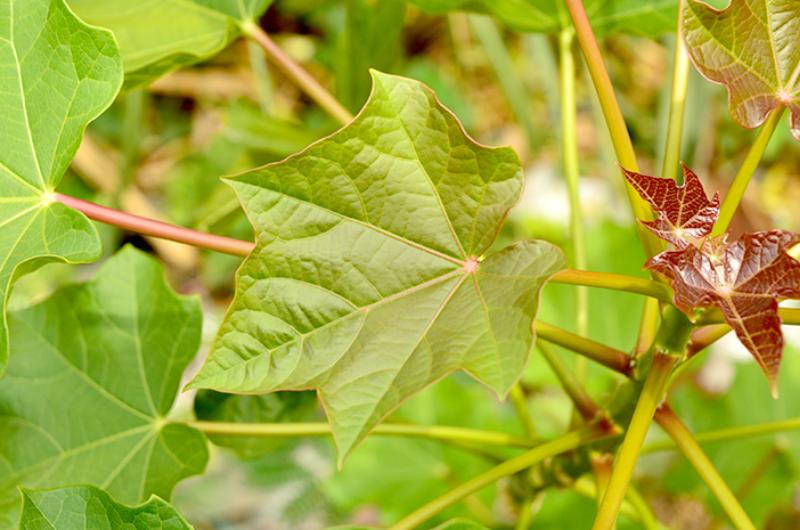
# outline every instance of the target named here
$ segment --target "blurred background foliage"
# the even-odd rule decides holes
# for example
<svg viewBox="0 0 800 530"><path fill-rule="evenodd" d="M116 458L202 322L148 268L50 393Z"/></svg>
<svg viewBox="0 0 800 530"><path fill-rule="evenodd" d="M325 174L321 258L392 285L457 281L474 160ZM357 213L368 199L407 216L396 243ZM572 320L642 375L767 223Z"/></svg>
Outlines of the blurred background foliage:
<svg viewBox="0 0 800 530"><path fill-rule="evenodd" d="M521 33L516 21L446 10L458 1L433 0L423 10L402 0L277 0L259 22L284 50L332 90L355 113L369 94L369 67L404 75L427 82L479 142L514 146L527 173L527 189L497 244L528 237L544 238L568 250L568 201L560 154L559 93L555 35ZM336 129L336 124L266 63L259 50L238 39L213 59L168 74L147 87L125 91L109 112L92 124L62 188L68 193L141 214L238 238L251 238L251 229L230 189L218 177L286 157ZM504 451L483 452L420 440L372 436L337 471L330 440L217 440L208 474L182 483L176 492L175 505L199 529L313 529L343 523L380 524L392 522L455 485L490 467ZM693 362L674 389L672 404L694 432L793 417L800 402L798 336L787 333L790 344L782 370L781 399L773 402L757 367L734 341L723 341ZM609 139L584 65L578 60L577 75L581 195L590 269L640 276L643 259ZM610 26L601 43L644 173L658 174L665 136L674 34L639 28L638 35L619 34ZM706 445L707 451L760 527L776 529L800 528L798 476L800 438L788 434ZM727 112L725 91L691 72L682 157L705 181L707 189L724 192L755 134L736 125ZM635 479L638 489L667 528L694 530L724 528L725 517L689 464L670 449L651 452L640 463ZM513 528L522 495L532 495L536 529L586 528L592 523L594 501L584 483L565 481L557 488L534 494L515 483L522 477L482 491L440 517L467 516L494 528ZM240 259L128 234L99 225L109 255L127 241L156 253L166 264L172 283L182 292L200 294L206 307L206 342L210 341L232 294L233 276ZM800 153L783 121L733 223L734 232L775 227L800 231L796 205L800 203ZM464 426L523 434L512 407L463 374L455 374L410 400L389 421ZM193 408L201 419L252 421L324 421L313 394L275 395L245 399L209 393L199 395ZM629 294L591 290L589 337L625 350L632 348L643 300ZM564 432L572 408L543 359L534 351L523 381L535 425L544 436ZM11 307L41 299L59 285L87 276L90 269L51 265L20 281ZM572 286L550 285L544 290L540 319L575 332L575 294ZM588 385L591 395L606 404L622 381L602 367L588 366ZM192 396L183 395L176 415L192 414ZM629 510L618 528L641 528ZM652 428L649 444L665 439L659 428ZM565 363L575 358L563 350Z"/></svg>

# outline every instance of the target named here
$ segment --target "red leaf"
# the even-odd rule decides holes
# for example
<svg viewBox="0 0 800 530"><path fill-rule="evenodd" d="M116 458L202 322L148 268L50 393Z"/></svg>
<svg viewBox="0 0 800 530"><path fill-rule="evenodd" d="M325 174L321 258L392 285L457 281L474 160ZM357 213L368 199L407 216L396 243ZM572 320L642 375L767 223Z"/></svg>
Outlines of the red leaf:
<svg viewBox="0 0 800 530"><path fill-rule="evenodd" d="M628 181L654 209L658 220L644 223L655 233L677 247L650 258L645 267L671 279L675 305L690 316L695 308L718 307L743 344L750 351L767 375L773 395L777 396L777 376L783 348L783 339L777 302L781 298L800 298L800 263L785 251L800 241L800 235L780 230L745 234L732 243L727 243L727 236L708 238L719 211L719 200L717 195L709 202L698 177L684 166L685 184L680 186L670 179L662 179L625 171Z"/></svg>
<svg viewBox="0 0 800 530"><path fill-rule="evenodd" d="M641 197L649 203L657 215L657 219L653 221L643 221L643 224L659 237L680 248L685 248L688 244L696 243L710 233L719 213L719 195L715 194L712 200L708 201L700 180L691 170L684 166L684 186L679 186L671 179L653 177L623 170L628 181Z"/></svg>

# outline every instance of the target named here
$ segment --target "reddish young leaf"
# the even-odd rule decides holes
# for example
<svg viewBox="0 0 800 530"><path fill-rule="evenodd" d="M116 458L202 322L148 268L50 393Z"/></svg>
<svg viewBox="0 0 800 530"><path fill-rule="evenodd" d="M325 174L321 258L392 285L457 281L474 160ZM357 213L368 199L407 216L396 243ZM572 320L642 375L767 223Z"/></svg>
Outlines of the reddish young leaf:
<svg viewBox="0 0 800 530"><path fill-rule="evenodd" d="M773 395L777 397L777 376L783 348L783 339L777 302L781 298L800 298L800 263L787 253L787 249L800 242L800 235L779 230L745 234L732 243L727 243L727 236L708 238L719 211L719 199L717 195L709 201L697 176L684 166L685 184L679 187L672 179L662 179L625 171L627 179L642 197L650 203L659 218L643 224L675 247L652 258L646 263L646 268L664 275L672 281L675 305L690 316L695 308L716 306L721 310L727 322L767 375Z"/></svg>
<svg viewBox="0 0 800 530"><path fill-rule="evenodd" d="M710 233L719 213L719 195L715 194L712 200L708 201L700 180L688 167L684 166L684 186L679 186L671 179L652 177L629 171L623 169L627 180L643 199L649 203L657 215L657 219L653 221L643 221L642 223L658 236L679 248L684 248L690 244L696 243Z"/></svg>

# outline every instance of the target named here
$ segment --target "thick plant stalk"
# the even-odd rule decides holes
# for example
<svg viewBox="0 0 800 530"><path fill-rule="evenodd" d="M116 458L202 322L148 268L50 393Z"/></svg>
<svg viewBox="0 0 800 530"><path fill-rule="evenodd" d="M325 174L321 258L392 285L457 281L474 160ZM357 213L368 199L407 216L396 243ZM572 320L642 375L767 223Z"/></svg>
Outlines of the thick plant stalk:
<svg viewBox="0 0 800 530"><path fill-rule="evenodd" d="M767 119L761 127L755 140L751 146L722 203L718 219L712 232L712 236L717 236L726 232L735 213L744 195L746 189L759 164L769 142L784 112L785 107L779 107L771 112Z"/></svg>
<svg viewBox="0 0 800 530"><path fill-rule="evenodd" d="M268 59L276 66L295 84L331 116L341 124L346 125L353 119L353 115L328 91L305 70L287 55L271 38L262 28L251 20L242 24L241 28L244 34L258 44L264 51Z"/></svg>
<svg viewBox="0 0 800 530"><path fill-rule="evenodd" d="M91 202L58 193L54 193L51 199L81 212L91 219L109 224L141 234L157 237L202 248L206 248L224 253L243 256L247 256L253 248L253 243L217 235L196 231L105 207Z"/></svg>
<svg viewBox="0 0 800 530"><path fill-rule="evenodd" d="M512 475L530 467L547 458L569 451L593 441L615 435L616 431L607 424L601 422L567 434L554 440L544 443L521 455L506 461L484 473L452 489L445 494L425 505L391 526L389 530L410 530L416 528L444 510L460 501L469 495L505 477Z"/></svg>
<svg viewBox="0 0 800 530"><path fill-rule="evenodd" d="M729 517L734 526L739 530L755 530L755 527L731 490L719 474L686 427L665 403L657 412L655 417L660 426L666 431L703 479Z"/></svg>
<svg viewBox="0 0 800 530"><path fill-rule="evenodd" d="M619 510L626 493L632 474L646 435L656 410L663 399L672 369L678 359L675 355L657 351L643 388L638 400L624 439L616 457L610 482L601 503L592 530L611 530L615 526Z"/></svg>
<svg viewBox="0 0 800 530"><path fill-rule="evenodd" d="M569 332L540 321L536 321L534 327L539 339L558 345L584 356L626 376L632 376L631 358L624 352Z"/></svg>

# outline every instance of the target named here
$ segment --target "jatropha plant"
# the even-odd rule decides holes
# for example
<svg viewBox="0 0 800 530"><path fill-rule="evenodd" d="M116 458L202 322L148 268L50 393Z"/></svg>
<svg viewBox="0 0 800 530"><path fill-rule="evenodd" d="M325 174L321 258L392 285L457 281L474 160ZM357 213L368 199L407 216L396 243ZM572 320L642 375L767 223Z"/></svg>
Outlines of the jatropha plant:
<svg viewBox="0 0 800 530"><path fill-rule="evenodd" d="M509 526L509 519L452 519L460 502L483 503L475 494L501 482L521 530L529 527L541 492L578 485L598 500L592 529L614 529L620 513L646 529L664 528L631 484L635 465L654 418L698 472L736 529L756 528L749 515L668 401L670 386L691 358L732 330L762 368L775 399L784 344L781 325L800 325L800 310L779 306L783 299L800 298L800 263L791 253L800 235L778 229L728 236L729 224L785 110L791 111L791 132L800 139L800 3L794 0L734 0L722 11L695 0L608 2L413 0L430 14L472 9L490 14L514 30L558 35L564 170L572 197L571 262L555 244L533 238L495 244L526 179L514 149L487 147L473 140L431 89L417 80L365 68L358 88L372 85L363 107L340 102L275 43L258 22L270 0L0 0L0 285L3 297L0 348L0 527L25 529L190 528L190 524L168 501L177 482L205 472L211 444L229 448L244 458L280 452L279 438L332 435L339 469L373 436L423 438L474 453L492 464L389 522L393 530L420 528L474 529ZM241 36L340 126L317 141L280 144L278 160L224 177L253 228L253 241L198 231L123 211L72 196L60 186L64 173L87 155L76 155L87 125L106 113L122 90L130 94L170 71L211 58ZM585 58L641 230L650 278L587 271L578 197L574 40ZM157 259L128 245L108 257L86 282L61 286L47 297L7 307L16 280L50 262L88 263L111 251L91 220L143 235L240 257L232 298L200 369L182 379L201 346L204 311L198 298L175 294ZM661 176L643 175L596 38L617 31L649 36L677 29L671 103ZM678 174L689 58L703 76L727 87L731 116L745 128L762 127L724 198L707 196L699 177L686 167ZM549 282L577 286L577 312L589 319L586 288L624 291L646 297L636 346L625 352L589 338L586 324L574 334L537 318L542 291ZM459 370L512 403L524 434L514 426L423 425L396 417L406 400ZM541 438L521 379L535 344L574 406L567 433ZM346 2L349 24L370 29L375 49L403 19L405 1ZM586 377L567 369L551 345L559 345L620 374L617 391L601 400L586 391ZM706 434L716 441L797 427L778 422ZM493 22L470 15L474 30L493 53L505 53ZM516 108L526 108L523 88L504 78L505 89ZM180 391L193 401L191 411L173 410ZM106 190L115 202L124 195L114 184ZM310 421L321 407L328 423ZM354 61L371 48L350 49ZM498 54L498 72L511 61Z"/></svg>

